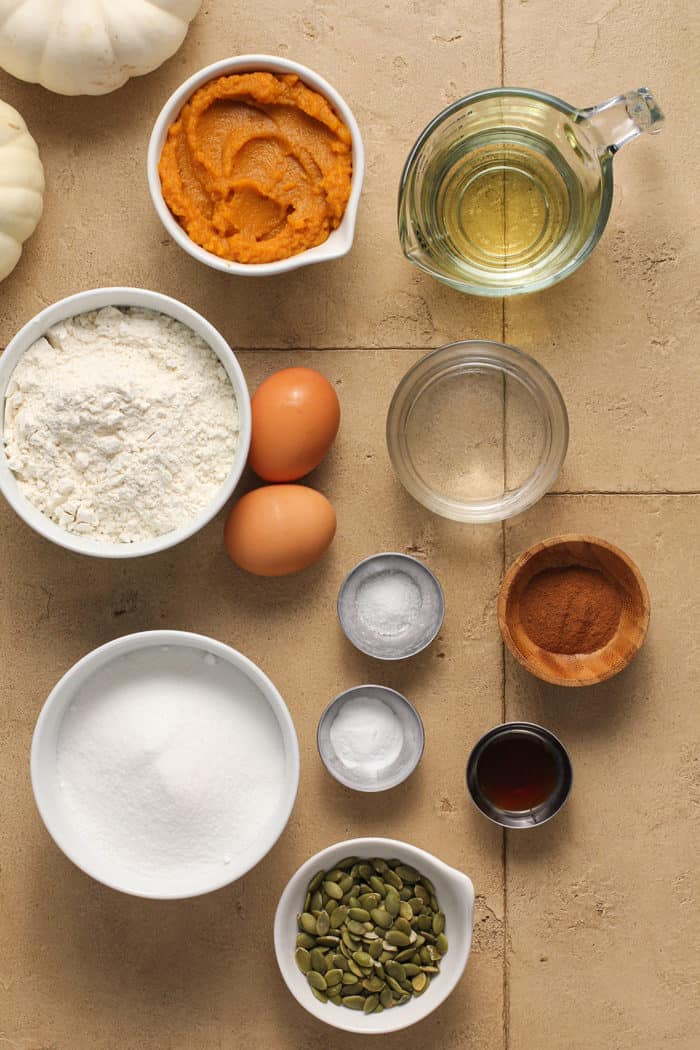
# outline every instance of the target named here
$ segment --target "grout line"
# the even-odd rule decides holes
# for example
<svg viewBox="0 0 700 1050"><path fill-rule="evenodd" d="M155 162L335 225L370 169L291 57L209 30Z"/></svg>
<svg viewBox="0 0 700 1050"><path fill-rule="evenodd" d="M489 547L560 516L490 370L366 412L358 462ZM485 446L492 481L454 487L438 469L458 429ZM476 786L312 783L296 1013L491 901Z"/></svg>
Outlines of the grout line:
<svg viewBox="0 0 700 1050"><path fill-rule="evenodd" d="M508 949L508 879L507 832L503 827L502 834L503 920L503 949L502 994L503 1050L509 1050L510 1038L510 999ZM503 87L505 83L505 0L499 0L500 40L500 83ZM503 473L505 490L507 477L506 381L504 375L503 384L502 425L503 429ZM507 716L505 644L501 642L502 701L502 722L506 721ZM501 301L501 342L506 343L507 318L506 313L506 300L504 296ZM506 523L502 520L501 525L502 557L502 579L506 570ZM503 196L504 224L504 258L505 256L506 221L505 172L504 173Z"/></svg>
<svg viewBox="0 0 700 1050"><path fill-rule="evenodd" d="M691 496L700 495L700 490L677 490L662 489L658 490L629 490L625 491L613 490L577 490L551 491L545 494L548 497L593 496L611 496L628 497L651 496Z"/></svg>

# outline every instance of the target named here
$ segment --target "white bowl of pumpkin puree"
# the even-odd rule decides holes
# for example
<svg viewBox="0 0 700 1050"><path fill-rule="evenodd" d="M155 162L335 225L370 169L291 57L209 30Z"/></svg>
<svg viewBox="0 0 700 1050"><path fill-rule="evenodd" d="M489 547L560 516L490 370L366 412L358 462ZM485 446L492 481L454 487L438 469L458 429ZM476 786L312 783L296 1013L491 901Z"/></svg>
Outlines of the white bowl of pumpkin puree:
<svg viewBox="0 0 700 1050"><path fill-rule="evenodd" d="M364 151L358 124L343 98L315 72L293 61L265 55L248 55L215 62L189 78L168 100L155 122L148 149L148 183L154 206L169 235L191 256L215 269L241 275L270 275L346 255L352 245L364 170Z"/></svg>

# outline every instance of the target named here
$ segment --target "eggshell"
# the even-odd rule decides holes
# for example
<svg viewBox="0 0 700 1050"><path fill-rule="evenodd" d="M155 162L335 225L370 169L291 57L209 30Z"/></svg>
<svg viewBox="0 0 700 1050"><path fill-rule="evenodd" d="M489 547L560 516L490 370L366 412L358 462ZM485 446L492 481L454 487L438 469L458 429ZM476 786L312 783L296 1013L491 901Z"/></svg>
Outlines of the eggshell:
<svg viewBox="0 0 700 1050"><path fill-rule="evenodd" d="M293 366L270 375L260 386L251 401L252 425L249 464L262 479L274 482L285 482L299 479L315 468L326 455L336 436L340 420L340 406L336 392L327 379L314 369Z"/></svg>
<svg viewBox="0 0 700 1050"><path fill-rule="evenodd" d="M280 576L296 572L316 562L328 548L334 536L336 528L335 510L325 496L307 486L282 484L262 487L246 494L232 508L226 521L224 539L229 556L241 568L260 576Z"/></svg>

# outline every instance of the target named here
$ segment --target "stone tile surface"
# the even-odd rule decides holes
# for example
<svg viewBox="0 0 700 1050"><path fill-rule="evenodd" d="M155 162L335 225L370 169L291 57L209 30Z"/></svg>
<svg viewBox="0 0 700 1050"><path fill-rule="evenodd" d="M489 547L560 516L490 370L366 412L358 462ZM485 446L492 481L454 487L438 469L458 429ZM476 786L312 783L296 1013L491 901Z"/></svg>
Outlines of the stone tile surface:
<svg viewBox="0 0 700 1050"><path fill-rule="evenodd" d="M410 266L401 253L396 230L396 201L400 175L407 152L424 125L443 107L465 93L498 82L500 65L499 0L485 0L471 10L467 27L460 0L367 3L260 1L240 12L227 0L206 1L180 51L161 69L101 98L63 98L0 73L0 97L20 110L41 148L48 179L45 214L14 275L3 283L0 316L0 346L5 345L17 328L50 302L85 288L121 284L143 286L171 294L204 313L236 347L313 347L436 346L460 336L500 337L500 304L461 297ZM367 156L367 169L354 251L343 260L294 272L287 276L252 281L222 274L199 265L169 240L151 205L145 174L147 143L156 115L173 90L198 69L223 57L263 52L297 60L326 77L346 99L360 124Z"/></svg>
<svg viewBox="0 0 700 1050"><path fill-rule="evenodd" d="M501 564L500 528L465 529L437 520L408 498L393 477L383 443L383 419L393 388L416 355L411 352L331 352L294 355L297 362L318 367L336 384L345 414L332 455L310 479L335 502L339 532L326 558L302 576L266 581L243 574L228 561L221 542L222 518L171 553L117 565L71 556L36 537L4 503L0 507L0 536L5 566L0 602L3 672L0 688L0 781L3 787L2 940L7 949L0 956L0 1046L21 1050L137 1047L141 1050L239 1048L351 1048L360 1045L310 1018L287 993L274 960L270 926L279 894L297 866L320 847L359 834L386 834L414 842L472 875L478 894L473 962L449 1003L414 1032L425 1045L502 1050L502 878L500 833L479 819L464 791L464 769L470 742L501 716L502 662L494 611ZM38 710L56 680L80 655L116 636L163 626L213 635L242 650L269 674L287 700L297 728L302 756L301 789L291 821L279 844L257 869L234 886L199 900L169 904L133 900L103 888L74 868L51 842L33 807L27 753ZM382 548L408 551L427 561L444 584L449 617L433 647L411 661L385 666L356 652L344 638L336 621L335 602L341 579L357 560ZM315 726L327 702L343 688L377 680L404 692L418 705L428 741L421 766L402 789L363 797L339 786L325 771L316 754ZM289 360L287 354L242 354L242 364L251 388ZM388 1047L405 1046L404 1033L385 1039Z"/></svg>
<svg viewBox="0 0 700 1050"><path fill-rule="evenodd" d="M700 496L551 496L506 530L507 563L537 539L562 532L585 532L606 537L630 554L646 578L651 597L651 625L645 646L627 670L601 686L568 690L540 683L506 656L506 717L544 723L562 739L573 757L574 785L568 805L554 820L537 831L507 834L507 960L510 1050L527 1050L547 1046L579 1050L622 1048L690 1050L697 1045L700 1008L695 992L700 971L695 947L699 939L697 842L700 829L700 724L694 697L700 662L694 627L700 592L700 565L696 541ZM532 1032L549 1033L541 1043Z"/></svg>
<svg viewBox="0 0 700 1050"><path fill-rule="evenodd" d="M0 862L0 1049L5 1050L173 1050L358 1049L362 1041L333 1032L309 1018L286 992L273 961L270 920L280 891L296 865L322 845L365 831L409 838L473 875L477 894L474 952L465 977L448 1003L413 1032L378 1041L397 1050L409 1041L436 1050L688 1050L696 1044L697 896L698 719L695 713L698 496L700 484L697 420L698 231L693 182L699 161L689 96L696 78L700 16L694 0L591 0L489 0L471 6L451 0L260 3L240 10L221 0L206 0L181 51L159 71L101 99L64 99L0 74L0 97L19 108L39 142L48 177L45 214L15 273L0 287L0 347L37 311L63 295L101 284L138 284L176 295L206 315L238 349L252 389L266 373L290 363L311 363L335 382L344 406L343 426L334 451L312 480L337 504L339 533L325 561L296 579L260 582L236 571L221 549L222 517L177 550L143 561L97 564L46 545L0 504L3 571L0 586L0 763L4 846ZM220 636L261 663L289 701L302 747L302 783L292 821L272 854L240 884L198 901L160 904L123 898L86 878L53 846L33 808L27 752L38 709L57 678L84 652L118 635L163 625ZM647 82L670 118L662 136L634 141L615 160L616 194L608 229L591 259L569 281L537 296L501 302L465 298L420 274L401 257L395 226L396 189L406 152L425 123L451 100L504 79L587 105ZM147 136L164 99L194 70L225 55L256 51L295 57L329 78L355 109L367 149L367 174L354 250L345 260L268 281L244 281L201 268L169 242L150 205L144 173ZM396 382L421 350L462 337L503 338L537 356L561 385L573 425L568 457L554 496L504 528L465 528L435 519L408 498L391 474L383 437L385 412ZM627 673L594 690L562 693L534 682L503 656L494 614L503 564L532 541L562 529L595 531L626 548L645 572L653 600L648 646ZM504 862L502 835L469 806L464 789L465 756L479 734L502 718L541 720L563 736L574 758L576 785L567 810L535 836L509 836ZM349 648L334 621L337 586L354 561L378 549L404 549L428 561L445 585L448 614L440 637L429 651L406 665L380 666ZM428 743L420 768L403 790L375 798L355 797L326 776L315 754L315 725L327 700L345 686L372 679L390 683L414 699L424 719ZM507 397L504 433L525 433Z"/></svg>
<svg viewBox="0 0 700 1050"><path fill-rule="evenodd" d="M700 365L696 347L700 305L696 275L700 261L695 188L698 148L688 91L695 82L700 42L700 12L694 0L617 3L612 0L592 0L584 5L573 0L504 0L504 83L540 88L583 108L646 83L655 91L668 120L660 135L645 135L627 145L614 160L615 193L610 218L601 242L581 269L565 282L540 294L505 301L506 339L533 354L555 377L568 404L572 433L569 455L557 487L561 491L683 491L700 489L700 449L689 424L697 415Z"/></svg>

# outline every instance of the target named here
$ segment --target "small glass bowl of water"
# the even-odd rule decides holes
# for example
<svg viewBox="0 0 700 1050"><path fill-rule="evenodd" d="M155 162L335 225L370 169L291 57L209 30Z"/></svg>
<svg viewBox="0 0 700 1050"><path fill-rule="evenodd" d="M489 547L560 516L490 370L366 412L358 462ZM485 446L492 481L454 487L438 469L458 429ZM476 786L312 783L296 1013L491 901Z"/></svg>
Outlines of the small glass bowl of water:
<svg viewBox="0 0 700 1050"><path fill-rule="evenodd" d="M434 513L459 522L486 523L507 519L528 509L541 498L556 481L567 452L569 431L567 410L558 387L547 371L524 352L497 342L472 340L449 344L428 354L409 369L394 392L387 419L387 446L394 470L409 494Z"/></svg>

